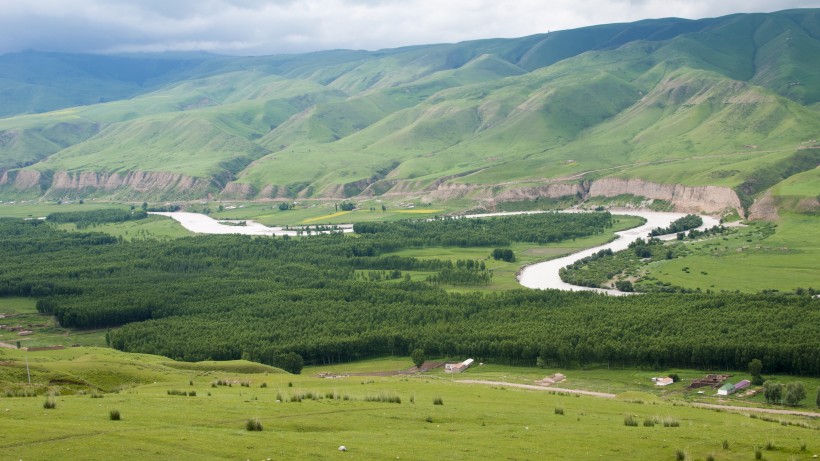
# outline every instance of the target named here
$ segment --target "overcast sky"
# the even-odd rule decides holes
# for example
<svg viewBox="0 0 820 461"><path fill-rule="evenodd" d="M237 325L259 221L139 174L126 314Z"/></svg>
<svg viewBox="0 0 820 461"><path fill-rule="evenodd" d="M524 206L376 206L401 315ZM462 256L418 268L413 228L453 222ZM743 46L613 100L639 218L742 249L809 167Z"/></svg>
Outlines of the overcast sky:
<svg viewBox="0 0 820 461"><path fill-rule="evenodd" d="M299 52L338 48L371 50L417 44L452 42L482 38L513 37L598 24L664 17L705 18L740 12L768 12L793 8L820 7L819 0L432 0L0 0L0 54L28 49L45 51L98 52L182 51L201 50L219 53L255 55Z"/></svg>

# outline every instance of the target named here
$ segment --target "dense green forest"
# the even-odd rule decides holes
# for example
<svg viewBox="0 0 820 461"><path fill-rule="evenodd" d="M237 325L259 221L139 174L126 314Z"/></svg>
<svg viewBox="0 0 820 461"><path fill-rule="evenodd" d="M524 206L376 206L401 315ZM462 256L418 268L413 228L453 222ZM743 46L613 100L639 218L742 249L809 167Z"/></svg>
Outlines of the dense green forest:
<svg viewBox="0 0 820 461"><path fill-rule="evenodd" d="M0 296L37 296L39 311L55 315L62 325L79 328L123 327L109 331L108 340L113 347L127 351L159 354L186 360L246 358L278 366L298 355L307 363L330 363L392 354L404 355L419 347L430 356L470 357L516 364L534 364L536 359L565 366L605 363L615 366L682 366L709 369L741 369L754 357L762 360L767 372L820 375L820 301L807 295L763 294L650 294L628 297L613 297L585 292L515 290L499 293L447 293L434 283L410 281L400 276L379 282L358 278L356 270L391 271L421 270L442 273L482 269L457 266L448 261L425 261L381 254L408 243L402 232L321 235L303 238L284 238L219 235L191 237L164 242L148 241L125 242L102 234L63 232L46 222L1 219L0 230ZM538 219L548 235L557 215L546 214L525 217L519 234L526 237L530 219ZM474 227L474 220L445 221L458 234L457 226ZM423 236L425 226L442 226L441 222L416 223ZM517 220L504 218L504 222L513 229ZM607 214L592 219L610 220Z"/></svg>
<svg viewBox="0 0 820 461"><path fill-rule="evenodd" d="M51 213L46 217L46 221L54 223L74 223L78 229L85 229L90 226L107 223L112 223L143 219L148 216L147 212L143 210L128 210L113 208L106 209L72 212L63 212Z"/></svg>
<svg viewBox="0 0 820 461"><path fill-rule="evenodd" d="M358 234L376 235L400 243L403 247L424 246L444 246L475 247L508 245L512 242L523 242L543 244L588 236L601 233L612 226L613 218L609 212L591 213L555 213L500 217L463 219L452 218L424 221L364 222L354 224L354 231Z"/></svg>
<svg viewBox="0 0 820 461"><path fill-rule="evenodd" d="M650 236L657 236L675 233L679 233L699 227L703 224L703 219L697 215L689 214L674 221L666 228L655 228L650 232Z"/></svg>

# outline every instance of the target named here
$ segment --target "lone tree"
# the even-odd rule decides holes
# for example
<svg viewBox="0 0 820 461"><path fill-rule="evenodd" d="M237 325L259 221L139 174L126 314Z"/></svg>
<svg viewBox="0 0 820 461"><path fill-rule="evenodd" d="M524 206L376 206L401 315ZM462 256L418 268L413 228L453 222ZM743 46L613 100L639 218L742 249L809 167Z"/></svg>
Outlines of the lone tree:
<svg viewBox="0 0 820 461"><path fill-rule="evenodd" d="M425 360L425 355L423 350L417 348L412 351L411 356L412 360L416 367L420 369Z"/></svg>
<svg viewBox="0 0 820 461"><path fill-rule="evenodd" d="M757 359L753 359L748 365L748 371L752 377L752 384L756 385L760 385L764 382L761 372L762 374L763 365L761 360Z"/></svg>
<svg viewBox="0 0 820 461"><path fill-rule="evenodd" d="M763 386L764 386L764 396L767 402L771 404L776 404L781 403L783 399L784 387L782 383L778 383L771 381L766 381Z"/></svg>
<svg viewBox="0 0 820 461"><path fill-rule="evenodd" d="M292 374L300 374L304 365L304 360L300 355L294 352L287 352L287 353L276 355L274 365Z"/></svg>

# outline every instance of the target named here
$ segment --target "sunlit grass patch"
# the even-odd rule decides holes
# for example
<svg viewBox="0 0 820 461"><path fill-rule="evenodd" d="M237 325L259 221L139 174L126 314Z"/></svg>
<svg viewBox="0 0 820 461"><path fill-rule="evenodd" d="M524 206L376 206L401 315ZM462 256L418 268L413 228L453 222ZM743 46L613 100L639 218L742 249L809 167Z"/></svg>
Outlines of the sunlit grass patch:
<svg viewBox="0 0 820 461"><path fill-rule="evenodd" d="M439 213L445 211L441 209L408 209L406 210L393 210L391 211L397 213L410 214L424 214Z"/></svg>
<svg viewBox="0 0 820 461"><path fill-rule="evenodd" d="M305 224L317 222L334 218L348 214L351 211L339 211L337 212L312 218L305 219L300 222Z"/></svg>

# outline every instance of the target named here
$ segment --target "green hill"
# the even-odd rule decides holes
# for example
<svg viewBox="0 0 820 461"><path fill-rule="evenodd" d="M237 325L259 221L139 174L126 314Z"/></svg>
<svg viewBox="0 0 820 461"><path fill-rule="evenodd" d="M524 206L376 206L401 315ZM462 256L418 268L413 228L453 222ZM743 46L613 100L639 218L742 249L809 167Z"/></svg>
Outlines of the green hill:
<svg viewBox="0 0 820 461"><path fill-rule="evenodd" d="M225 57L209 55L86 56L28 53L1 56L8 64L0 75L0 93L7 102L0 124L0 196L43 195L48 197L197 198L211 194L226 198L421 196L429 200L480 199L486 204L523 197L573 195L580 197L629 194L667 201L679 209L714 212L732 208L747 209L771 187L820 163L816 155L796 166L788 163L797 149L816 144L820 120L820 55L820 9L807 9L765 14L741 14L695 21L672 18L596 26L514 39L494 39L373 51L336 51L265 57ZM749 194L740 187L769 163L784 164L787 175ZM820 194L820 187L809 185L809 196Z"/></svg>

